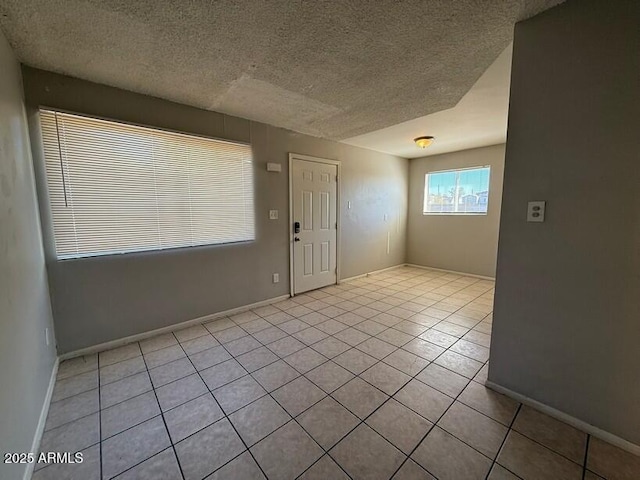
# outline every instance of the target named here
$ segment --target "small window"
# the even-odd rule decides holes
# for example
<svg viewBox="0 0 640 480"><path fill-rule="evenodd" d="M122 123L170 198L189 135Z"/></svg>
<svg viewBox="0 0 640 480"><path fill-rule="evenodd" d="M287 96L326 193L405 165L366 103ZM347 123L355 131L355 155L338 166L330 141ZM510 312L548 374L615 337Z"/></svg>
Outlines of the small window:
<svg viewBox="0 0 640 480"><path fill-rule="evenodd" d="M425 175L425 183L423 214L460 215L486 215L488 206L490 166L432 172Z"/></svg>
<svg viewBox="0 0 640 480"><path fill-rule="evenodd" d="M251 146L52 111L42 109L40 114L48 190L57 257L63 259L204 245L249 241L255 239L253 169Z"/></svg>

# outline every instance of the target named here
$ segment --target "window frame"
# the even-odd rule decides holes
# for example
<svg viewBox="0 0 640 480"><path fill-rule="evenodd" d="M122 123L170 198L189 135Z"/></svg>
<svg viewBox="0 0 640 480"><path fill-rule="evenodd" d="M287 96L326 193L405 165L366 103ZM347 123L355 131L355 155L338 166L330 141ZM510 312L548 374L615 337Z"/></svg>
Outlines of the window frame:
<svg viewBox="0 0 640 480"><path fill-rule="evenodd" d="M54 258L56 262L78 261L108 257L137 256L143 255L145 256L186 250L246 245L256 241L258 234L258 220L256 208L256 193L255 189L256 177L256 167L252 143L248 141L229 139L201 133L197 133L161 126L75 111L41 104L35 110L37 114L37 125L41 150L42 169L38 176L42 179L42 187L46 193L43 204L47 210L47 227L52 243ZM57 250L54 221L49 190L49 180L47 172L46 159L40 112L43 111L70 115L128 126L137 127L204 140L211 140L228 144L248 147L251 151L253 202L252 206L253 214L253 235L251 239L209 243L199 243L191 245L182 245L119 251L107 251L100 253L79 254L72 256L65 255L61 257Z"/></svg>
<svg viewBox="0 0 640 480"><path fill-rule="evenodd" d="M464 216L487 216L489 212L489 200L491 189L491 165L478 165L478 166L455 168L451 168L440 170L435 170L426 172L424 178L422 212L422 216L449 216L453 217ZM436 212L426 211L428 197L429 193L428 188L429 175L447 173L456 173L472 170L480 170L483 169L488 169L487 190L487 194L486 211L474 212Z"/></svg>

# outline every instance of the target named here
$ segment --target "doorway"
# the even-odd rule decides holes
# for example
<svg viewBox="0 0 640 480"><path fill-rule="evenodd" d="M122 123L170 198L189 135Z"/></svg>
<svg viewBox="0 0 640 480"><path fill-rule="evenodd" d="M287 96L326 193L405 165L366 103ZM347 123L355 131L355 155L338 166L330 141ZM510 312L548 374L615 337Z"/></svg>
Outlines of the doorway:
<svg viewBox="0 0 640 480"><path fill-rule="evenodd" d="M289 171L290 191L290 232L291 294L294 295L337 283L338 275L338 253L339 225L338 194L339 162L290 153Z"/></svg>

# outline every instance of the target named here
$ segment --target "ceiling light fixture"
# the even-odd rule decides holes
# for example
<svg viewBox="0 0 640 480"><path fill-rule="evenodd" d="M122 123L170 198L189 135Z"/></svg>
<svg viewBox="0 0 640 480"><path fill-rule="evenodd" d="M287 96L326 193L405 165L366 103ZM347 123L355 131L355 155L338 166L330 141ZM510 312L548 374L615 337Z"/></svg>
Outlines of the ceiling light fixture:
<svg viewBox="0 0 640 480"><path fill-rule="evenodd" d="M434 140L434 136L421 136L416 138L415 137L414 141L418 147L422 148L426 148L432 144Z"/></svg>

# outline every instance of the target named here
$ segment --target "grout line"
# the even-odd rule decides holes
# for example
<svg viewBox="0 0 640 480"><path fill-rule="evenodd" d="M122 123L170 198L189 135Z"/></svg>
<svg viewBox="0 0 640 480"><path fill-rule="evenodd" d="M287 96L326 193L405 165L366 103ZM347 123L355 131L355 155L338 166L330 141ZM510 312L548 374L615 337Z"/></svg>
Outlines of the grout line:
<svg viewBox="0 0 640 480"><path fill-rule="evenodd" d="M231 426L245 448L245 450L236 456L231 459L225 464L220 466L212 472L210 472L207 476L224 467L225 465L241 455L246 451L252 458L264 476L268 478L261 465L257 461L253 454L250 450L247 444L238 431L233 423L229 418L229 416L222 407L208 385L201 376L200 372L193 363L190 357L186 353L179 341L178 343L196 371L197 374L209 392L211 396L218 406L224 417ZM220 344L227 353L234 359L235 359L222 344ZM170 437L171 444L174 445L173 441ZM207 426L200 430L200 431L206 428L211 425L207 425ZM220 419L213 423L216 423L222 419ZM244 374L243 376L239 378L244 378ZM242 367L245 371L244 367ZM176 455L177 458L177 452Z"/></svg>
<svg viewBox="0 0 640 480"><path fill-rule="evenodd" d="M181 475L184 480L184 474L181 463L176 450L173 442L171 438L169 430L158 398L157 393L150 376L148 366L143 353L142 358L146 368L146 372L153 391L164 426L168 438L179 468ZM138 345L142 354L142 350L138 341ZM139 463L139 464L147 460L148 458ZM161 452L165 450L164 448Z"/></svg>
<svg viewBox="0 0 640 480"><path fill-rule="evenodd" d="M522 403L520 403L518 407L516 412L507 428L507 432L500 445L497 451L495 456L492 460L491 466L484 479L487 480L496 463L497 463L497 459L504 446L505 445L510 432L511 432L514 424L522 408Z"/></svg>
<svg viewBox="0 0 640 480"><path fill-rule="evenodd" d="M591 435L587 433L587 438L586 442L584 459L583 464L582 480L585 480L587 470L588 454L590 443Z"/></svg>
<svg viewBox="0 0 640 480"><path fill-rule="evenodd" d="M96 359L98 370L97 368L98 384L98 430L99 452L100 478L101 480L103 477L103 470L102 431L102 415L101 392L100 364L100 356L101 355L97 354L97 361Z"/></svg>

